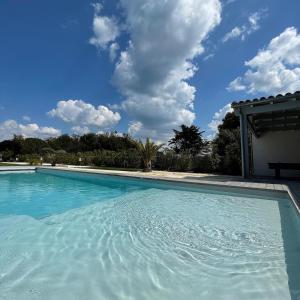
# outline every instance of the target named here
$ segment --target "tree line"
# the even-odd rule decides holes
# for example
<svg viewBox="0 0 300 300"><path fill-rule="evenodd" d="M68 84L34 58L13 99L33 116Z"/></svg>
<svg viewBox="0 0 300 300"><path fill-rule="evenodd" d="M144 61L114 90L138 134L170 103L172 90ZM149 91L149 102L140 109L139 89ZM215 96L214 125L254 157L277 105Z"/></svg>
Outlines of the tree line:
<svg viewBox="0 0 300 300"><path fill-rule="evenodd" d="M149 140L144 144L136 140L128 134L121 135L116 132L101 134L89 133L81 136L73 135L63 135L55 138L51 138L44 140L37 138L25 138L21 136L14 136L13 139L0 142L0 155L4 161L26 161L32 164L38 164L42 158L44 162L48 162L54 164L71 164L76 165L80 164L101 167L127 168L140 169L140 168L149 169L149 166L159 170L189 171L210 173L214 172L228 174L241 174L239 119L232 113L228 113L223 120L222 124L218 128L218 132L215 138L211 141L207 141L203 136L204 132L194 125L191 126L181 125L179 130L175 128L173 131L174 135L166 145L156 145ZM145 154L149 159L145 159Z"/></svg>

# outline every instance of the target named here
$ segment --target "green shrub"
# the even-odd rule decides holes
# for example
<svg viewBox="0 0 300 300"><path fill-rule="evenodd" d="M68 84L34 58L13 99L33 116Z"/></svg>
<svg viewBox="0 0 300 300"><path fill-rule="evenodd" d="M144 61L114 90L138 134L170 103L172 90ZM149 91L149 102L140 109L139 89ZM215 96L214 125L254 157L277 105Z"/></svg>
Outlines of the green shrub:
<svg viewBox="0 0 300 300"><path fill-rule="evenodd" d="M202 156L197 156L193 158L192 166L192 170L195 172L204 173L210 173L214 172L214 166L213 159L211 155L206 155Z"/></svg>
<svg viewBox="0 0 300 300"><path fill-rule="evenodd" d="M154 164L154 168L159 170L180 171L189 171L191 168L192 164L192 160L191 155L186 153L176 154L174 151L170 150L165 150L164 152L160 152L158 153Z"/></svg>

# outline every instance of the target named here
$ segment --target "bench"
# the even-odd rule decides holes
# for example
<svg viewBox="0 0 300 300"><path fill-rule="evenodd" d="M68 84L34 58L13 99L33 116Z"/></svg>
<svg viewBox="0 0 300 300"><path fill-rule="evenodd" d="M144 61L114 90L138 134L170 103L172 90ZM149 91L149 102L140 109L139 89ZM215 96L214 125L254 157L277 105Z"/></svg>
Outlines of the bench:
<svg viewBox="0 0 300 300"><path fill-rule="evenodd" d="M268 163L270 169L274 169L275 171L275 177L278 179L280 179L280 173L281 169L290 170L300 170L300 163Z"/></svg>

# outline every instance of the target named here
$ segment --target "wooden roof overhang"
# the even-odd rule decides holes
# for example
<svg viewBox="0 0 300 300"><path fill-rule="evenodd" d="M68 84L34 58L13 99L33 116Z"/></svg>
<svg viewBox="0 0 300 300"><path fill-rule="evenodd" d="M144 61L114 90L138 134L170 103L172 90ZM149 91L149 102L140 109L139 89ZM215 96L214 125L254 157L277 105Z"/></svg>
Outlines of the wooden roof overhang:
<svg viewBox="0 0 300 300"><path fill-rule="evenodd" d="M250 130L258 138L266 132L271 131L300 130L300 91L293 94L286 94L285 96L279 95L275 97L271 96L269 98L265 98L235 102L231 105L237 114L246 116Z"/></svg>

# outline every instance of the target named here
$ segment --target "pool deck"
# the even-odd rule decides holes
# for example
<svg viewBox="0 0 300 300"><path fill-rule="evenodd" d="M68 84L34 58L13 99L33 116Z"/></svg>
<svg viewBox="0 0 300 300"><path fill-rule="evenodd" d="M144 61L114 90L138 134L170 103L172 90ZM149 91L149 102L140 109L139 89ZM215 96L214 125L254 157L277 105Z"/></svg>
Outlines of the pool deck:
<svg viewBox="0 0 300 300"><path fill-rule="evenodd" d="M254 178L250 179L244 179L240 176L233 176L197 173L179 172L157 171L153 171L149 173L138 171L131 171L111 170L97 169L81 166L82 167L74 166L59 166L55 167L43 166L40 168L54 169L59 170L98 174L131 177L136 178L155 179L167 181L190 183L204 185L232 187L237 188L258 189L265 190L287 192L290 196L300 214L300 180L278 180L266 178L262 179L258 179ZM24 170L28 171L37 169L33 166L9 166L5 167L0 167L0 171L19 171Z"/></svg>

